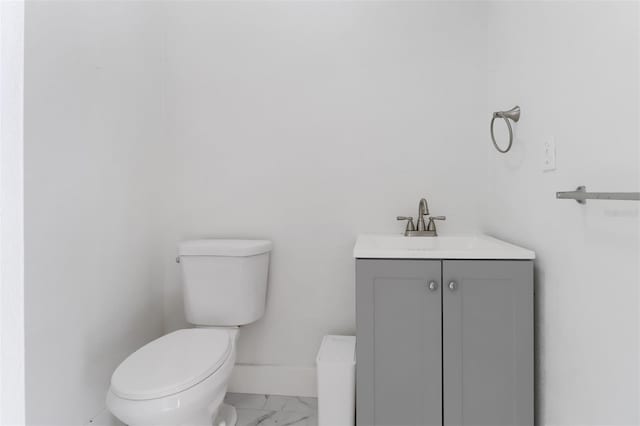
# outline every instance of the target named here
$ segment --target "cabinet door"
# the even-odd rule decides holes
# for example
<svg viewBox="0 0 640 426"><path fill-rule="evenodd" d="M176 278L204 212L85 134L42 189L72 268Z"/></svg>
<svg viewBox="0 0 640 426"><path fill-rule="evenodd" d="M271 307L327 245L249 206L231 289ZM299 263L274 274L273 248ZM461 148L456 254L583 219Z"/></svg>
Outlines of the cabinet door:
<svg viewBox="0 0 640 426"><path fill-rule="evenodd" d="M533 426L533 372L533 263L529 261L443 261L443 401L445 426Z"/></svg>
<svg viewBox="0 0 640 426"><path fill-rule="evenodd" d="M356 417L358 426L442 426L441 313L441 262L419 260L356 260L356 320L357 324L356 365L357 384L356 399L357 408ZM429 282L436 282L437 288L429 289Z"/></svg>

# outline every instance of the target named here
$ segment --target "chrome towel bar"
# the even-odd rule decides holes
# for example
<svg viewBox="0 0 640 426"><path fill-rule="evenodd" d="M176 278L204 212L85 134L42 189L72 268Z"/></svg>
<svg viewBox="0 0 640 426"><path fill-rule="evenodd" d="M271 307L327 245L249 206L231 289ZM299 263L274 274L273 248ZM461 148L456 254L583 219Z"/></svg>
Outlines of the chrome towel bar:
<svg viewBox="0 0 640 426"><path fill-rule="evenodd" d="M574 191L556 192L556 199L573 199L582 204L586 204L586 199L613 200L627 200L640 201L640 192L587 192L585 186L580 186Z"/></svg>

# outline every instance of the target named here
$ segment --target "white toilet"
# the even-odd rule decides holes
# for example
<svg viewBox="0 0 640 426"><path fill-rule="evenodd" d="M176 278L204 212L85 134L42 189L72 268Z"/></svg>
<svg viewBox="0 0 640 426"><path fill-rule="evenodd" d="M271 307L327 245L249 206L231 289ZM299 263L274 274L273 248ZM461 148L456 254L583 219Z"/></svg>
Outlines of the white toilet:
<svg viewBox="0 0 640 426"><path fill-rule="evenodd" d="M175 331L145 345L122 362L113 374L106 402L112 414L129 426L234 426L237 418L234 408L222 402L235 361L238 327L254 322L264 314L266 297L269 256L272 246L269 240L211 240L183 241L179 246L179 256L182 272L186 318L195 328Z"/></svg>

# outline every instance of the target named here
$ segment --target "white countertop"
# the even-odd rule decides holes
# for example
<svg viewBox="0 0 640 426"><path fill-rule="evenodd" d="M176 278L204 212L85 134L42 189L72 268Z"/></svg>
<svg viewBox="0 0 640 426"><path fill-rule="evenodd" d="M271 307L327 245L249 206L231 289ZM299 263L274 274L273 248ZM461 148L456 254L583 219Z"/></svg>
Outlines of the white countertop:
<svg viewBox="0 0 640 426"><path fill-rule="evenodd" d="M497 259L528 260L535 259L535 252L485 235L469 235L426 237L406 237L401 234L363 234L358 236L353 252L354 258L417 259Z"/></svg>

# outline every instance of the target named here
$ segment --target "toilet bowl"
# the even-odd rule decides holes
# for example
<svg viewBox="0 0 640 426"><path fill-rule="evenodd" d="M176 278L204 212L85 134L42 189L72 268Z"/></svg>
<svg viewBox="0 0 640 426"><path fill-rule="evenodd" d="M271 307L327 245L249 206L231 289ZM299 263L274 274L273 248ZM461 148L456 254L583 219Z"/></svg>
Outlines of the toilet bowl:
<svg viewBox="0 0 640 426"><path fill-rule="evenodd" d="M179 330L152 341L128 357L113 373L106 403L112 414L129 426L234 426L237 418L235 409L223 402L236 357L236 342L240 327L256 321L263 316L265 308L269 259L272 243L265 240L212 240L186 241L180 244L178 260L181 265L186 319L197 328Z"/></svg>
<svg viewBox="0 0 640 426"><path fill-rule="evenodd" d="M107 406L114 415L129 426L189 426L234 425L236 420L235 408L222 404L235 360L237 328L197 328L180 330L164 336L148 344L133 354L122 363L114 373L107 397Z"/></svg>

